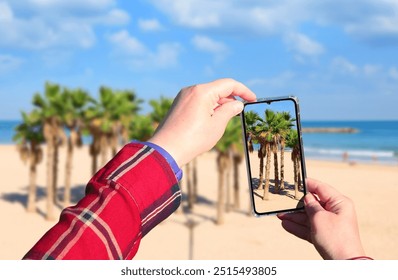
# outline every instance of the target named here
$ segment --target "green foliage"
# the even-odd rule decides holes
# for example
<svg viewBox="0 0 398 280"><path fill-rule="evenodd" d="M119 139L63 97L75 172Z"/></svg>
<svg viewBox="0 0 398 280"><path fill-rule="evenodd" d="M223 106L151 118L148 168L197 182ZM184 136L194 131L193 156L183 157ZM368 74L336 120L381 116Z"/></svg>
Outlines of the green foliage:
<svg viewBox="0 0 398 280"><path fill-rule="evenodd" d="M153 135L154 131L151 118L149 116L145 115L137 115L133 120L131 123L130 128L130 132L129 136L131 140L132 139L142 141L146 141Z"/></svg>
<svg viewBox="0 0 398 280"><path fill-rule="evenodd" d="M94 100L93 105L89 107L85 113L86 119L91 120L98 119L100 127L103 133L110 133L113 126L112 124L119 121L127 128L131 120L132 116L136 115L140 108L139 104L141 104L142 100L137 98L136 94L132 91L128 90L122 91L115 91L108 87L104 86L100 88L100 95L98 100Z"/></svg>
<svg viewBox="0 0 398 280"><path fill-rule="evenodd" d="M297 130L293 129L292 129L287 133L286 138L286 146L292 148L296 148L299 144L298 134Z"/></svg>
<svg viewBox="0 0 398 280"><path fill-rule="evenodd" d="M84 117L86 108L89 103L93 103L94 99L85 91L81 89L73 89L64 88L62 94L63 108L63 112L62 119L65 125L70 128L77 126L78 122L82 122Z"/></svg>
<svg viewBox="0 0 398 280"><path fill-rule="evenodd" d="M249 116L245 115L245 119L247 127L252 133L253 138L260 142L263 141L269 142L278 145L282 139L284 140L291 129L294 125L295 119L291 118L290 113L288 112L275 112L271 110L267 109L264 113L264 117L262 119L259 115L255 116L253 111Z"/></svg>
<svg viewBox="0 0 398 280"><path fill-rule="evenodd" d="M149 103L150 104L152 108L152 113L151 111L150 116L153 121L154 122L159 124L166 116L171 107L173 102L173 98L166 98L162 96L157 100L150 100Z"/></svg>
<svg viewBox="0 0 398 280"><path fill-rule="evenodd" d="M236 145L236 147L240 147L240 150L242 150L242 130L241 125L240 118L236 117L233 117L229 122L227 126L223 136L222 137L217 143L215 147L217 151L224 153L231 149L233 145Z"/></svg>
<svg viewBox="0 0 398 280"><path fill-rule="evenodd" d="M45 91L43 95L39 93L34 94L32 102L40 114L42 119L56 118L60 119L63 113L64 106L63 99L61 93L61 89L59 85L48 82L45 85Z"/></svg>
<svg viewBox="0 0 398 280"><path fill-rule="evenodd" d="M22 117L22 121L15 129L15 133L13 137L13 141L21 145L28 142L34 142L38 144L43 143L44 139L42 131L42 125L40 117L38 111L33 111L29 114L22 111L21 113Z"/></svg>

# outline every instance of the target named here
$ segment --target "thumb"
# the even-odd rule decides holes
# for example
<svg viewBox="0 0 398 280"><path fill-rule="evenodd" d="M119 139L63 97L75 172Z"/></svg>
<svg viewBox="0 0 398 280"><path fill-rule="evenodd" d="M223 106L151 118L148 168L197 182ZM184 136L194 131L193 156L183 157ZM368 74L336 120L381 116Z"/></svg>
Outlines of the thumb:
<svg viewBox="0 0 398 280"><path fill-rule="evenodd" d="M214 114L217 118L223 119L226 123L233 117L239 114L243 109L243 104L241 101L235 100L233 101L227 102L223 104L217 108Z"/></svg>
<svg viewBox="0 0 398 280"><path fill-rule="evenodd" d="M307 193L304 199L305 208L306 212L310 219L311 220L316 213L321 211L325 211L325 210L321 205L319 202L312 193Z"/></svg>

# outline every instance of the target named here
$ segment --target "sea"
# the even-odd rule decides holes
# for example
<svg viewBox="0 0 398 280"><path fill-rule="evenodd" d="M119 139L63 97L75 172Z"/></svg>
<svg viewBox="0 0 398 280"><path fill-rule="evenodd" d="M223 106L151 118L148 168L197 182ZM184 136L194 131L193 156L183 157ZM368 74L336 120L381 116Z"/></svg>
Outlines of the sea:
<svg viewBox="0 0 398 280"><path fill-rule="evenodd" d="M302 128L352 128L356 130L356 133L303 133L303 142L305 158L310 159L315 159L339 161L343 160L344 155L347 156L346 160L354 162L374 163L376 162L384 164L398 165L398 120L392 121L302 121ZM13 144L12 140L14 133L14 129L19 123L19 121L0 121L0 144ZM84 142L88 143L90 139L86 138Z"/></svg>

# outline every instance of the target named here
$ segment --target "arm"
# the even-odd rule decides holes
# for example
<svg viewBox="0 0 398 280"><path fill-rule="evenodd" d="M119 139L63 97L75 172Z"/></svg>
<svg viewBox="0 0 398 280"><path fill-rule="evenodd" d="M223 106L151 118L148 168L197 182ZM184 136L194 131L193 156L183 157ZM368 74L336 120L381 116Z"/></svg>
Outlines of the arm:
<svg viewBox="0 0 398 280"><path fill-rule="evenodd" d="M104 167L91 179L86 189L86 195L76 206L64 209L59 222L45 234L31 250L25 255L24 259L130 259L134 257L142 237L172 213L178 207L181 197L175 174L166 159L152 148L141 144L128 144ZM196 156L211 149L221 137L230 118L240 113L243 108L243 103L234 99L236 95L248 101L255 100L256 96L242 84L231 79L223 79L206 84L196 85L182 89L176 98L167 116L149 141L167 151L180 167L192 160Z"/></svg>
<svg viewBox="0 0 398 280"><path fill-rule="evenodd" d="M181 195L175 175L165 158L150 147L141 144L133 143L127 145L105 166L91 179L86 188L86 196L75 206L64 209L58 223L46 233L30 251L25 255L24 259L131 259L137 251L141 238L160 222L169 216L179 206ZM151 177L150 174L157 174Z"/></svg>
<svg viewBox="0 0 398 280"><path fill-rule="evenodd" d="M282 225L285 230L300 238L308 241L313 244L317 250L324 259L356 259L359 257L365 259L370 259L365 257L365 253L361 243L356 215L354 205L352 201L327 184L311 179L306 179L308 194L304 197L305 208L305 212L280 214L278 216L282 221Z"/></svg>

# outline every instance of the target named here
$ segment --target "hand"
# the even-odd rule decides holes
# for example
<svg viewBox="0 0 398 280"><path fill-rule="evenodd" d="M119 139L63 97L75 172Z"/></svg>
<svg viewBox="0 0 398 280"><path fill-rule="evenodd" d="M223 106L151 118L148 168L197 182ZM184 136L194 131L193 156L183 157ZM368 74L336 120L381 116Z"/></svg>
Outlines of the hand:
<svg viewBox="0 0 398 280"><path fill-rule="evenodd" d="M211 149L223 135L227 124L230 119L241 112L244 104L233 97L238 96L247 101L254 101L256 98L255 94L244 85L232 79L221 79L205 84L200 84L182 89L174 101L169 113L157 129L154 135L149 141L159 145L172 155L174 159L180 167L189 162L195 157L202 153Z"/></svg>
<svg viewBox="0 0 398 280"><path fill-rule="evenodd" d="M365 255L360 239L356 215L353 202L349 198L344 196L330 186L321 182L307 178L306 183L308 194L304 197L305 208L305 212L294 213L278 214L278 218L282 219L282 225L285 230L300 238L308 241L314 245L317 250L324 259L348 259Z"/></svg>

